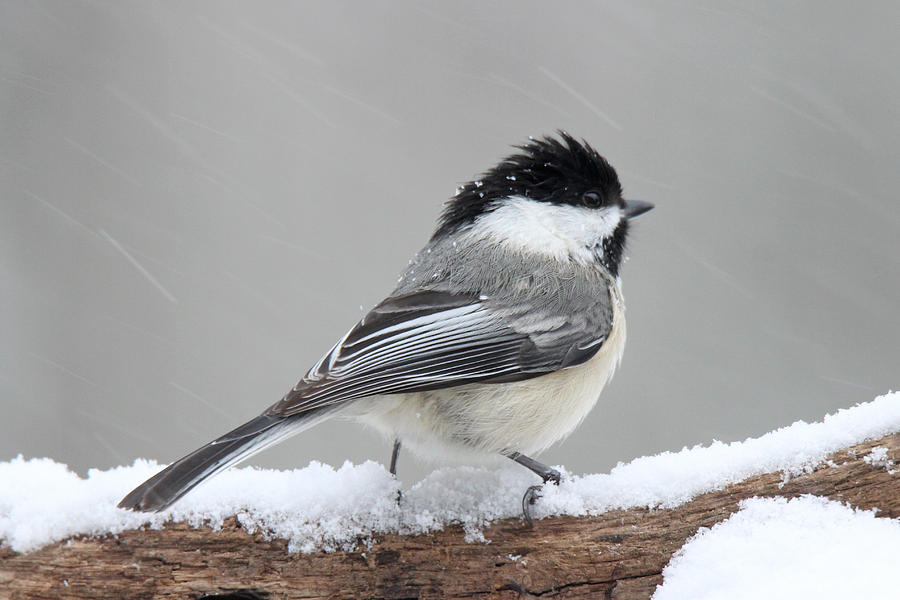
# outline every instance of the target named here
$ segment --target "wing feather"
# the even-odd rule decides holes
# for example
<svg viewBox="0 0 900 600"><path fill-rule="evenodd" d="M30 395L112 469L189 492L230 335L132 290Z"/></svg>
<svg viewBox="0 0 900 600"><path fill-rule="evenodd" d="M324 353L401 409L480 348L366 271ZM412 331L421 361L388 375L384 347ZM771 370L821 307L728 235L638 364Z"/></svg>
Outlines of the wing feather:
<svg viewBox="0 0 900 600"><path fill-rule="evenodd" d="M428 390L480 381L508 381L533 377L584 362L599 349L609 331L610 321L605 315L563 315L526 306L511 305L495 306L487 298L437 291L425 291L404 296L390 298L375 308L337 343L282 400L271 407L269 413L288 416L325 406L368 396ZM609 303L597 302L599 312Z"/></svg>

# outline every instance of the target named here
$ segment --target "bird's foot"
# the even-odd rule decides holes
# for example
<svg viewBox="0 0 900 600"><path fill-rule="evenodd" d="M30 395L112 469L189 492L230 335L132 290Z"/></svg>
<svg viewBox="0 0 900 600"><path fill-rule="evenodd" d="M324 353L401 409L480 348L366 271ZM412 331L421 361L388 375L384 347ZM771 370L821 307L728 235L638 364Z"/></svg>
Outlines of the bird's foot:
<svg viewBox="0 0 900 600"><path fill-rule="evenodd" d="M561 474L553 468L544 474L542 474L543 484L531 486L527 489L522 499L523 516L529 527L533 527L533 518L531 512L531 508L541 497L540 493L544 486L548 481L557 486L561 480Z"/></svg>
<svg viewBox="0 0 900 600"><path fill-rule="evenodd" d="M533 506L540 497L540 491L543 486L541 485L535 485L529 487L526 491L522 499L522 503L523 515L528 527L533 527L533 518L531 514L531 506Z"/></svg>

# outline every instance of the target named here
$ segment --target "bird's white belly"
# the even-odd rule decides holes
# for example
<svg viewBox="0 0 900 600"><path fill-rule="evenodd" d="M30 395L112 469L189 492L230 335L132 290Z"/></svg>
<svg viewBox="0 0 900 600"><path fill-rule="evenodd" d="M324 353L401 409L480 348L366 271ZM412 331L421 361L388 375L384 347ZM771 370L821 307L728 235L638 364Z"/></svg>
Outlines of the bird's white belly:
<svg viewBox="0 0 900 600"><path fill-rule="evenodd" d="M426 458L470 461L487 454L515 451L528 455L540 452L571 433L587 415L596 403L602 390L614 372L622 356L626 335L624 308L620 297L616 297L613 324L609 336L595 356L583 364L528 380L498 384L471 384L440 390L385 396L364 400L355 416L391 438L399 438L405 447Z"/></svg>

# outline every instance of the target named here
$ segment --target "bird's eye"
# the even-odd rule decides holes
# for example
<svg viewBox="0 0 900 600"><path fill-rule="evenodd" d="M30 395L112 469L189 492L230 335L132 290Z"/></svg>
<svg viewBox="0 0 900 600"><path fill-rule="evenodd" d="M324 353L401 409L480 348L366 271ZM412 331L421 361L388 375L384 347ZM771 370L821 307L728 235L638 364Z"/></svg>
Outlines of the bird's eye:
<svg viewBox="0 0 900 600"><path fill-rule="evenodd" d="M595 191L589 191L582 194L582 199L585 205L591 207L600 207L602 204L602 199L599 193Z"/></svg>

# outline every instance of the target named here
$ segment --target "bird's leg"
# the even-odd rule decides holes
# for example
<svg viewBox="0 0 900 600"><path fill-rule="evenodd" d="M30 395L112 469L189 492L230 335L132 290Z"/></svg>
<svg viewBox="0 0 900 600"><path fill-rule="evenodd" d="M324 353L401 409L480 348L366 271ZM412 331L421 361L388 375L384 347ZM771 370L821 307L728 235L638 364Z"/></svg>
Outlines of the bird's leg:
<svg viewBox="0 0 900 600"><path fill-rule="evenodd" d="M392 452L389 471L396 479L396 470L397 462L399 454L401 447L401 442L399 438L395 438ZM398 489L397 496L397 502L399 506L402 498L402 491Z"/></svg>
<svg viewBox="0 0 900 600"><path fill-rule="evenodd" d="M396 469L399 452L401 448L401 442L399 438L395 438L394 442L393 447L389 470L392 475L396 476Z"/></svg>
<svg viewBox="0 0 900 600"><path fill-rule="evenodd" d="M542 478L544 484L550 481L558 485L561 479L561 474L556 470L529 457L517 452L511 452L505 456L524 466ZM540 491L542 486L535 485L528 488L525 493L522 500L523 515L529 526L533 526L533 519L530 512L530 508L540 497Z"/></svg>

